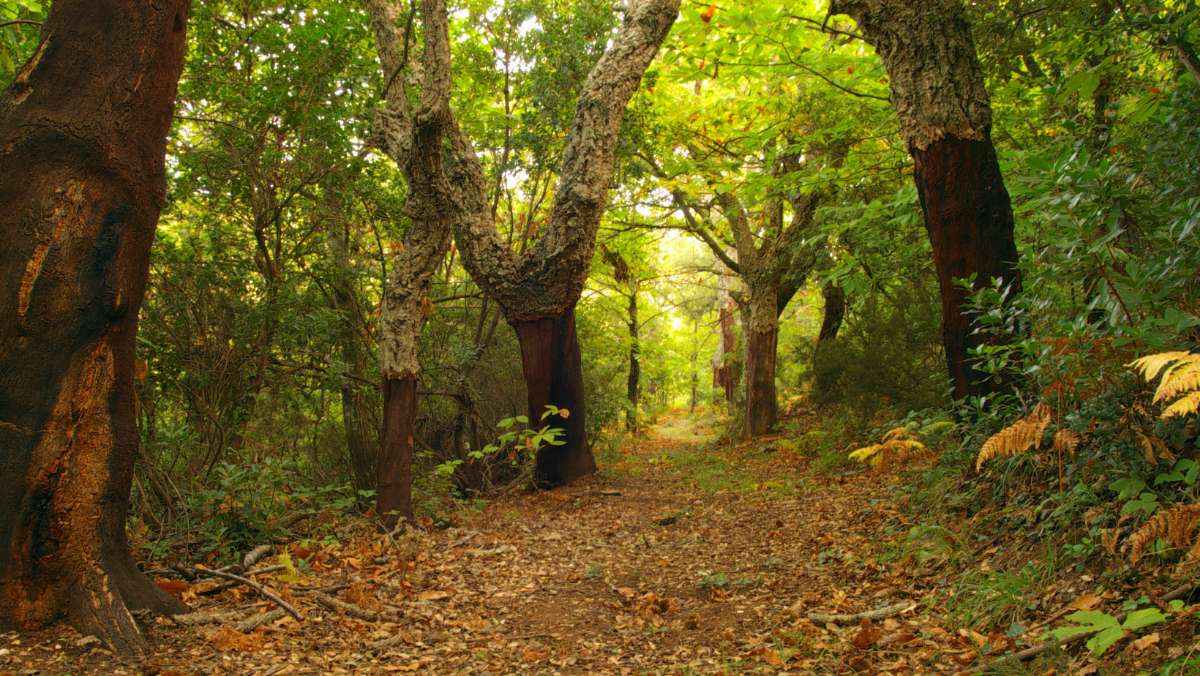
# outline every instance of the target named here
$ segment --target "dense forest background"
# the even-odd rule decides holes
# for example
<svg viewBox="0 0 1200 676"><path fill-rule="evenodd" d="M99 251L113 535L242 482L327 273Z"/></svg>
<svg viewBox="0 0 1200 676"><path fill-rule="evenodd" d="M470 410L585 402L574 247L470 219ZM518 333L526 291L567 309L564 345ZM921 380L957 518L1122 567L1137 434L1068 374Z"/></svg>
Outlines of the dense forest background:
<svg viewBox="0 0 1200 676"><path fill-rule="evenodd" d="M893 78L853 15L868 3L795 3L761 0L729 4L686 3L625 112L590 270L575 310L590 445L603 475L624 445L661 419L716 415L722 447L749 437L807 458L829 477L857 469L861 460L903 475L897 493L927 515L904 531L915 556L959 563L944 524L971 519L976 534L993 524L1059 552L1057 566L1116 570L1135 531L1145 533L1131 554L1164 567L1197 559L1197 342L1200 337L1200 74L1200 6L1179 0L1143 2L1061 0L966 3L963 11L990 101L990 138L1011 203L1016 274L961 280L972 338L971 367L987 388L956 391L948 372L943 330L944 300ZM391 81L381 64L368 3L315 0L203 0L192 5L186 58L167 149L168 191L152 249L149 286L138 326L135 377L140 440L127 530L140 558L223 563L319 514L350 518L374 506L385 406L379 347L385 289L414 222L410 171L389 156L377 122ZM513 251L530 250L549 227L578 96L621 21L608 0L466 0L450 4L451 107L478 158L497 235ZM521 346L502 305L467 271L459 242L437 259L422 311L411 511L426 528L530 485L537 449L557 439L517 432L528 410ZM0 2L0 82L7 87L36 48L49 2ZM766 367L751 353L772 321L769 421L753 382ZM1001 626L1019 616L1022 596L1010 607L967 611L969 627ZM398 27L417 53L423 28L416 8L402 5ZM420 68L392 75L420 87Z"/></svg>

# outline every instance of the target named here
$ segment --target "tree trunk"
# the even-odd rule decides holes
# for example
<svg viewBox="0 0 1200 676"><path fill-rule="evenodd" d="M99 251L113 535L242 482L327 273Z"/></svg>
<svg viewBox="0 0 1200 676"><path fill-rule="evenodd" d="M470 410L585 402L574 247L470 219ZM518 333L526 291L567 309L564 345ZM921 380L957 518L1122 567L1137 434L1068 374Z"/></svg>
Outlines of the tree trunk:
<svg viewBox="0 0 1200 676"><path fill-rule="evenodd" d="M32 629L65 617L83 633L96 635L119 654L143 653L145 644L129 610L143 608L165 613L180 612L185 606L162 592L136 569L125 533L133 466L139 443L134 406L134 339L148 271L148 257L165 191L164 153L184 51L189 1L56 0L52 6L38 46L0 101L0 378L0 473L10 485L0 493L0 625Z"/></svg>
<svg viewBox="0 0 1200 676"><path fill-rule="evenodd" d="M386 528L393 528L400 517L410 520L414 517L411 500L412 466L415 430L417 380L415 376L400 378L385 378L383 387L384 395L384 418L377 480L376 513Z"/></svg>
<svg viewBox="0 0 1200 676"><path fill-rule="evenodd" d="M749 322L746 327L746 410L745 433L747 437L754 437L770 432L778 421L775 380L778 327L778 318L776 313L778 293L774 287L764 289L751 287Z"/></svg>
<svg viewBox="0 0 1200 676"><path fill-rule="evenodd" d="M565 444L560 446L543 446L538 452L534 477L536 485L543 488L559 486L596 471L596 465L586 436L582 366L573 307L559 316L513 322L521 350L523 373L527 385L530 426L536 428L546 425L563 429ZM541 419L548 404L566 410L567 416L556 415Z"/></svg>
<svg viewBox="0 0 1200 676"><path fill-rule="evenodd" d="M982 288L998 277L1012 293L1019 289L1019 275L1015 265L1018 256L1013 235L1013 218L1008 194L1003 184L996 155L989 137L979 141L946 135L923 150L913 150L915 179L933 252L942 300L943 342L955 398L981 396L1001 390L1003 383L977 370L969 354L970 350L986 343L1000 343L1008 338L979 331L964 307L969 292L957 281L975 275L974 289Z"/></svg>
<svg viewBox="0 0 1200 676"><path fill-rule="evenodd" d="M866 40L876 47L886 68L903 137L914 160L914 175L932 248L942 298L944 347L955 399L998 392L1011 385L976 370L968 351L986 342L996 344L1007 342L1011 336L985 335L963 309L968 295L955 280L974 277L973 290L988 287L998 278L1011 298L1020 286L1010 198L1004 186L992 140L990 102L970 31L960 0L833 0L830 13L848 13L856 20Z"/></svg>
<svg viewBox="0 0 1200 676"><path fill-rule="evenodd" d="M629 365L627 384L628 411L626 421L626 430L637 433L639 424L638 419L638 410L640 394L640 344L638 310L638 291L636 285L632 285L628 308L628 326L630 338Z"/></svg>
<svg viewBox="0 0 1200 676"><path fill-rule="evenodd" d="M846 308L846 300L844 291L841 286L828 281L822 288L824 302L822 323L814 349L812 362L813 380L813 400L818 403L824 403L832 400L834 387L839 374L825 365L827 352L837 337L844 319Z"/></svg>

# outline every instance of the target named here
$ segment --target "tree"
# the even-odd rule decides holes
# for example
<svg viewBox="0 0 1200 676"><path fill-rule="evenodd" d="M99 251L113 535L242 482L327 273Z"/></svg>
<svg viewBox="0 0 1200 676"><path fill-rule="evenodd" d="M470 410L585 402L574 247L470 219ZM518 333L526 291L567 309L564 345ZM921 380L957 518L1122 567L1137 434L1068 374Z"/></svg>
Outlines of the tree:
<svg viewBox="0 0 1200 676"><path fill-rule="evenodd" d="M942 300L943 345L955 398L998 392L1008 384L977 369L969 354L974 347L1006 342L1010 337L984 331L966 310L969 293L961 280L968 280L973 291L997 284L1010 297L1020 289L1012 210L991 137L991 106L968 23L958 0L937 0L915 3L904 0L833 0L829 14L848 14L856 21L866 41L876 48L888 73L894 105L900 121L901 134L914 161L914 177L933 254Z"/></svg>
<svg viewBox="0 0 1200 676"><path fill-rule="evenodd" d="M377 132L388 155L403 169L409 188L406 209L411 220L402 249L395 257L381 303L380 358L384 381L384 414L375 511L390 525L396 513L412 519L411 490L417 383L420 367L417 351L419 337L431 307L428 293L435 271L448 252L452 223L459 213L442 165L444 136L450 122L450 48L447 11L443 0L425 0L422 4L424 42L420 104L414 111L410 105L404 79L408 47L398 21L397 4L386 0L369 0L368 4L384 74L386 107L377 116Z"/></svg>
<svg viewBox="0 0 1200 676"><path fill-rule="evenodd" d="M182 611L181 604L158 589L134 566L125 533L132 473L139 446L134 397L134 338L148 270L148 257L165 191L165 145L184 55L189 0L166 0L156 4L126 0L59 0L53 4L34 52L0 102L0 275L0 473L18 486L0 493L0 624L34 628L65 617L82 632L94 634L119 653L140 653L144 643L129 610Z"/></svg>
<svg viewBox="0 0 1200 676"><path fill-rule="evenodd" d="M479 285L498 305L519 338L530 420L536 422L551 403L568 414L550 417L545 423L565 430L565 444L540 449L534 479L541 486L557 486L595 471L595 462L587 442L582 369L574 311L590 266L599 221L605 209L620 126L625 107L678 14L679 0L642 0L631 5L610 46L591 71L581 93L566 145L550 218L535 244L518 254L498 236L492 218L483 171L466 136L454 125L451 131L453 159L448 173L459 197L456 207L463 216L455 221L455 234L464 265Z"/></svg>

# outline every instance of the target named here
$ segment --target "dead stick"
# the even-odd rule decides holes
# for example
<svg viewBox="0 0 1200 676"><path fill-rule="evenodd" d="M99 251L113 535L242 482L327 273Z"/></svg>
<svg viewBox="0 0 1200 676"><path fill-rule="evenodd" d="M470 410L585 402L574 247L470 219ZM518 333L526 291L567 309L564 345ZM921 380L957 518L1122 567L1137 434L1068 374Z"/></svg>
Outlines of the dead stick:
<svg viewBox="0 0 1200 676"><path fill-rule="evenodd" d="M317 600L319 604L331 610L335 610L340 611L353 618L371 622L378 622L388 618L382 613L366 610L354 604L340 600L327 594L317 591L313 591L311 596Z"/></svg>
<svg viewBox="0 0 1200 676"><path fill-rule="evenodd" d="M811 621L824 624L834 623L841 624L856 622L863 620L874 620L886 618L901 614L917 607L918 604L911 602L903 602L874 610L851 614L837 614L809 613L807 617Z"/></svg>
<svg viewBox="0 0 1200 676"><path fill-rule="evenodd" d="M203 576L213 576L235 581L248 586L286 611L298 621L303 621L302 617L298 611L280 597L259 583L239 575L218 570L196 569L192 573Z"/></svg>
<svg viewBox="0 0 1200 676"><path fill-rule="evenodd" d="M1034 646L1013 654L998 658L987 664L976 667L967 673L985 673L996 669L1005 663L1024 661L1050 650L1068 645L1092 636L1095 632L1085 632ZM1191 593L1198 586L1194 583L1187 583L1176 588L1161 597L1162 601L1166 602L1184 597ZM1119 624L1127 618L1127 613L1123 612L1114 617Z"/></svg>
<svg viewBox="0 0 1200 676"><path fill-rule="evenodd" d="M258 614L245 619L234 626L234 629L242 633L249 633L258 627L280 619L286 614L284 608L275 608L270 611Z"/></svg>

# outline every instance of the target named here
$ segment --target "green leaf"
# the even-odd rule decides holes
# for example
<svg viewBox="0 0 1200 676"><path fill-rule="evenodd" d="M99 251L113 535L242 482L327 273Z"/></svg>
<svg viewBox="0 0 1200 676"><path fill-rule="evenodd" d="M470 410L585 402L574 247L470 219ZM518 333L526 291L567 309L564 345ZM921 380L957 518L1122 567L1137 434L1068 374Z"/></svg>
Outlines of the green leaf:
<svg viewBox="0 0 1200 676"><path fill-rule="evenodd" d="M1087 641L1087 646L1092 653L1098 656L1103 654L1114 644L1120 640L1125 636L1125 631L1118 627L1110 627L1098 633Z"/></svg>
<svg viewBox="0 0 1200 676"><path fill-rule="evenodd" d="M1124 628L1130 630L1137 630L1155 624L1166 621L1168 618L1157 607L1149 607L1129 613L1126 618L1123 624Z"/></svg>

